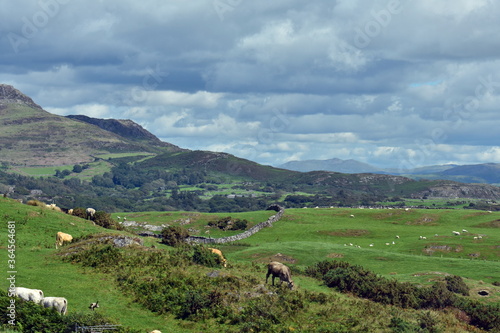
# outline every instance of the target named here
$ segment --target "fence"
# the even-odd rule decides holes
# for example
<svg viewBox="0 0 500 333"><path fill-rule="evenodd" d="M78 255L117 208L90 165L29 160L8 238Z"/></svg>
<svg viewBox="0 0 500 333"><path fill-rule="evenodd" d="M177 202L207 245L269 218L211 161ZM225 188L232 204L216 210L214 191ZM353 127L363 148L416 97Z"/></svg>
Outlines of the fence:
<svg viewBox="0 0 500 333"><path fill-rule="evenodd" d="M79 326L77 323L75 326L75 332L78 333L102 333L105 331L113 331L118 329L122 325L106 325L86 326Z"/></svg>
<svg viewBox="0 0 500 333"><path fill-rule="evenodd" d="M241 240L249 237L266 227L271 227L273 223L280 220L284 212L284 208L278 205L273 205L266 209L269 210L275 210L277 213L268 218L268 220L260 223L247 230L242 233L235 235L226 237L218 238L211 238L196 236L191 236L186 239L187 242L192 243L196 243L209 244L216 243L218 244L232 242Z"/></svg>

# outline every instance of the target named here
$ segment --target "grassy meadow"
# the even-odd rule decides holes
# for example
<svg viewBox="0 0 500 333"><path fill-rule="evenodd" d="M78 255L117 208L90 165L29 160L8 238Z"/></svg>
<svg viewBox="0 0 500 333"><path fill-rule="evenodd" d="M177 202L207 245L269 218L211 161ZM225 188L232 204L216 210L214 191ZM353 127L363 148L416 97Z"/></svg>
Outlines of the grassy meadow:
<svg viewBox="0 0 500 333"><path fill-rule="evenodd" d="M232 244L217 245L228 259L229 267L223 270L228 276L248 284L248 288L263 288L266 273L265 264L270 260L278 260L290 266L299 293L324 293L337 302L324 304L312 303L284 331L299 331L303 322L317 323L318 327L327 322L344 327L343 332L366 331L392 332L387 329L391 317L396 316L411 322L422 316L420 311L386 306L339 293L325 286L319 281L302 274L307 266L328 259L341 260L364 267L386 277L424 285L444 278L445 274L461 275L471 290L471 297L489 303L500 304L500 287L491 284L500 281L500 214L469 210L432 210L319 208L321 209L287 209L282 219L273 225L246 239ZM54 249L54 236L57 231L67 232L75 237L75 244L84 236L103 232L128 234L128 231L112 231L96 226L91 222L43 208L24 205L10 199L0 198L1 224L0 261L5 266L3 271L7 273L7 221L16 221L16 282L18 286L42 289L46 296L65 296L68 300L70 312L88 312L88 305L98 300L101 305L100 312L123 325L145 332L157 328L165 332L190 332L194 331L215 332L221 324L209 319L201 323L175 319L173 315L157 315L134 302L134 297L119 290L112 275L63 261L61 255L65 251ZM239 232L207 228L207 223L229 216L247 220L250 226L265 221L275 211L260 211L243 213L149 212L115 213L113 218L153 225L176 225L188 229L191 234L214 237L225 237ZM446 332L468 332L471 328L458 320L454 314L431 312L441 324L452 328ZM178 269L184 273L200 278L213 271L213 267L195 266ZM145 249L154 246L158 251L173 252L172 248L162 244L155 238L144 238ZM484 298L476 294L480 290L488 290L490 295ZM7 289L9 282L2 278L0 289ZM453 230L462 232L460 236L452 235ZM138 274L149 274L137 267Z"/></svg>
<svg viewBox="0 0 500 333"><path fill-rule="evenodd" d="M288 257L293 266L303 267L328 258L343 260L366 267L380 274L407 281L423 282L446 273L486 282L500 281L500 213L470 210L388 209L366 209L321 208L317 209L287 209L282 219L271 228L266 229L242 241L243 244L220 245L231 261L242 262L252 261L267 262L270 257L278 253ZM129 220L154 225L180 225L190 230L191 234L202 236L209 236L213 238L231 236L239 231L224 231L206 227L208 222L228 216L234 218L247 219L252 226L267 219L274 212L260 211L261 212L235 213L152 212L112 214L116 216L125 217ZM460 236L453 235L452 231L460 231ZM427 239L420 239L421 235Z"/></svg>

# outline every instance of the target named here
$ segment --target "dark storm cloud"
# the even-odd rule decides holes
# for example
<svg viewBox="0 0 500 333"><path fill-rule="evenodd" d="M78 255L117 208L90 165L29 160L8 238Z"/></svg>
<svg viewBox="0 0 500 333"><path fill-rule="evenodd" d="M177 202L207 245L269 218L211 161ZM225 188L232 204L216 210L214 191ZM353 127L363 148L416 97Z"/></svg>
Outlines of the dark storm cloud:
<svg viewBox="0 0 500 333"><path fill-rule="evenodd" d="M382 166L415 165L455 162L460 163L500 162L497 113L500 93L500 41L495 37L499 27L500 4L489 0L411 0L266 1L260 0L123 1L40 0L20 6L13 2L4 2L1 15L0 72L3 83L14 85L49 111L61 114L81 113L96 117L131 118L164 140L189 149L221 150L266 164L279 164L291 159L352 158Z"/></svg>

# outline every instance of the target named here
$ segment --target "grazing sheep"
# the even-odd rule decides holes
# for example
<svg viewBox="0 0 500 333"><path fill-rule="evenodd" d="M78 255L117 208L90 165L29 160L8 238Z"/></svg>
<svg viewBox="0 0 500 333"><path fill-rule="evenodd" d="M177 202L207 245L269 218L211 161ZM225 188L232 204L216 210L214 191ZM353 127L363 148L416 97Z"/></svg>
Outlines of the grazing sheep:
<svg viewBox="0 0 500 333"><path fill-rule="evenodd" d="M277 276L280 280L280 284L284 281L288 283L288 287L293 290L294 284L291 278L291 272L289 268L285 265L279 262L273 261L275 262L270 262L268 265L268 271L266 275L266 284L268 283L268 279L271 274L272 276L272 284L274 287L274 280Z"/></svg>
<svg viewBox="0 0 500 333"><path fill-rule="evenodd" d="M42 290L36 289L32 289L21 287L15 287L13 290L9 288L9 296L13 296L18 297L24 300L25 301L31 301L37 304L38 304L43 300L44 296Z"/></svg>
<svg viewBox="0 0 500 333"><path fill-rule="evenodd" d="M44 297L41 303L45 308L53 308L57 310L61 315L65 315L67 312L67 302L66 298L62 297Z"/></svg>
<svg viewBox="0 0 500 333"><path fill-rule="evenodd" d="M461 234L460 232L456 231L452 231L453 234L457 236Z"/></svg>
<svg viewBox="0 0 500 333"><path fill-rule="evenodd" d="M355 216L351 214L350 217L352 218L356 217Z"/></svg>
<svg viewBox="0 0 500 333"><path fill-rule="evenodd" d="M89 309L91 309L93 311L97 308L99 308L98 301L94 303L92 303L90 304Z"/></svg>
<svg viewBox="0 0 500 333"><path fill-rule="evenodd" d="M68 234L61 232L57 232L56 237L56 243L55 245L57 250L58 246L61 246L65 243L63 242L70 243L73 239L73 237L69 234Z"/></svg>
<svg viewBox="0 0 500 333"><path fill-rule="evenodd" d="M462 229L463 234L464 233L468 233L469 232L465 229Z"/></svg>
<svg viewBox="0 0 500 333"><path fill-rule="evenodd" d="M211 252L219 256L222 262L223 266L223 267L227 267L227 261L224 257L222 253L219 249L212 248L208 248Z"/></svg>
<svg viewBox="0 0 500 333"><path fill-rule="evenodd" d="M86 211L86 213L89 219L93 219L96 212L97 211L93 208L87 208Z"/></svg>
<svg viewBox="0 0 500 333"><path fill-rule="evenodd" d="M73 213L74 209L69 209L67 213L67 214L72 215L73 215Z"/></svg>
<svg viewBox="0 0 500 333"><path fill-rule="evenodd" d="M162 333L162 332L158 330L154 330L150 332L148 333Z"/></svg>

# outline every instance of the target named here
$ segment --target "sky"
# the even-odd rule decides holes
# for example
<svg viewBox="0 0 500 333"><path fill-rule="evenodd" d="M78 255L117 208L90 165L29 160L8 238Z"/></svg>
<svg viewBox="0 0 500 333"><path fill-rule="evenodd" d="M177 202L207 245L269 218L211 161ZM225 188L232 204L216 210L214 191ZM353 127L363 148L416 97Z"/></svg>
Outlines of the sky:
<svg viewBox="0 0 500 333"><path fill-rule="evenodd" d="M43 0L23 2L0 0L0 83L13 85L49 112L61 115L80 114L98 118L131 119L164 141L186 149L225 152L263 164L277 166L288 161L332 158L353 159L380 167L407 169L423 166L452 163L457 164L500 163L500 19L500 1L486 0L197 0Z"/></svg>

